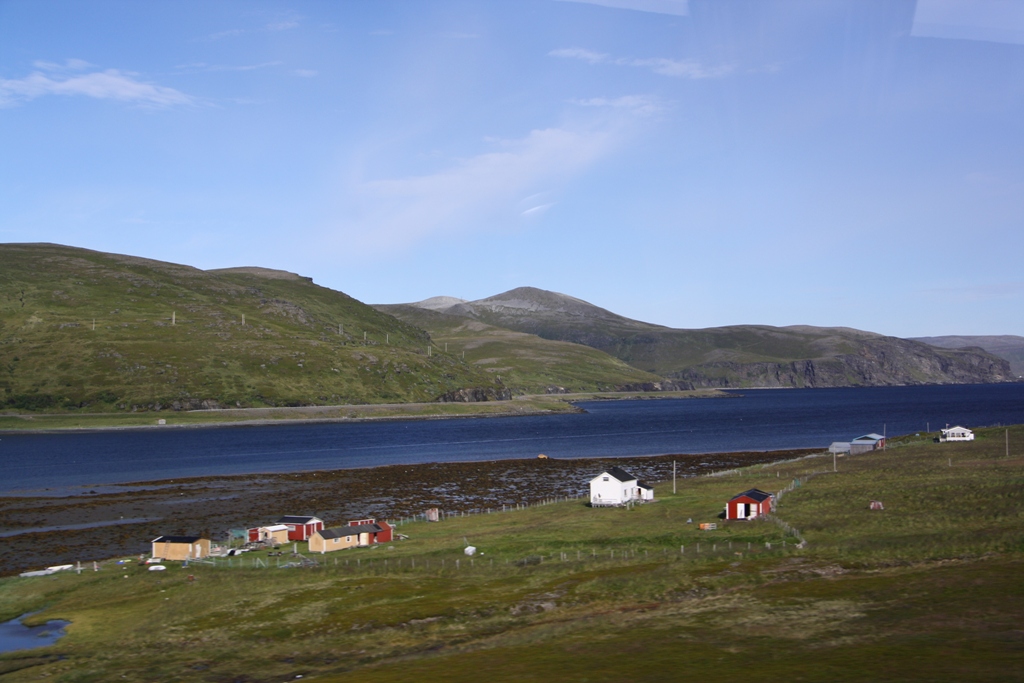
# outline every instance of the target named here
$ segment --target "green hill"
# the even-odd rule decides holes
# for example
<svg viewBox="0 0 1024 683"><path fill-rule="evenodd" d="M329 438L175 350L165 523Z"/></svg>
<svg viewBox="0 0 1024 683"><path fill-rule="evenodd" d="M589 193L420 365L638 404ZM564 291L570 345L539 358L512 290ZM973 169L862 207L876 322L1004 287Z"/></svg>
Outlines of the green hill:
<svg viewBox="0 0 1024 683"><path fill-rule="evenodd" d="M980 349L942 349L919 342L847 328L826 328L807 326L776 327L760 325L745 325L700 329L675 329L632 320L570 296L524 286L492 297L470 302L457 300L424 302L438 312L551 339L586 345L610 354L639 369L696 387L812 387L938 383L979 383L1009 381L1014 378L1007 361Z"/></svg>
<svg viewBox="0 0 1024 683"><path fill-rule="evenodd" d="M378 311L342 293L315 285L308 277L255 267L205 271L182 265L49 244L0 244L0 407L25 410L76 409L92 411L431 401L459 392L477 398L508 396L498 379L451 354L428 353L429 337L424 331Z"/></svg>
<svg viewBox="0 0 1024 683"><path fill-rule="evenodd" d="M500 378L502 383L515 391L530 393L563 393L577 391L598 391L676 389L676 385L655 374L640 370L599 350L584 345L542 338L534 334L519 332L454 315L450 315L416 305L377 305L378 309L417 327L427 330L437 345L459 355L466 361Z"/></svg>

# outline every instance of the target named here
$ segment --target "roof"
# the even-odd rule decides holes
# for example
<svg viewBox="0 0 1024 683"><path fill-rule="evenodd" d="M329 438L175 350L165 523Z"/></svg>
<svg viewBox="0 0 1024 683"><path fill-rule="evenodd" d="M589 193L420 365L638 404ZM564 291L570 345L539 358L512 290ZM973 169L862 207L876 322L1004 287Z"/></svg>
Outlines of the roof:
<svg viewBox="0 0 1024 683"><path fill-rule="evenodd" d="M761 502L772 497L772 494L754 488L734 496L731 500L735 500L742 497L746 497L756 501Z"/></svg>
<svg viewBox="0 0 1024 683"><path fill-rule="evenodd" d="M942 429L940 431L944 432L948 432L958 430L969 432L972 431L968 428L964 427L957 425L959 426L955 426Z"/></svg>
<svg viewBox="0 0 1024 683"><path fill-rule="evenodd" d="M167 543L171 543L190 544L203 539L199 536L161 536L151 541L154 543L160 542Z"/></svg>
<svg viewBox="0 0 1024 683"><path fill-rule="evenodd" d="M323 521L313 516L294 516L286 515L275 521L275 524L288 524L292 525L299 524L307 524L313 522L321 522Z"/></svg>
<svg viewBox="0 0 1024 683"><path fill-rule="evenodd" d="M607 474L613 477L620 482L624 482L636 480L636 477L629 473L617 467L612 467L601 474Z"/></svg>
<svg viewBox="0 0 1024 683"><path fill-rule="evenodd" d="M644 489L653 490L653 486L651 486L642 482L638 482L637 486Z"/></svg>
<svg viewBox="0 0 1024 683"><path fill-rule="evenodd" d="M882 435L875 433L872 433L858 437L857 437L856 441L863 440L875 440L873 441L883 440L885 437Z"/></svg>
<svg viewBox="0 0 1024 683"><path fill-rule="evenodd" d="M322 538L327 539L339 538L341 537L354 535L354 527L336 527L334 528L320 530L317 532Z"/></svg>
<svg viewBox="0 0 1024 683"><path fill-rule="evenodd" d="M348 530L348 534L373 533L377 533L383 531L383 528L375 523L366 525L350 526L344 528Z"/></svg>
<svg viewBox="0 0 1024 683"><path fill-rule="evenodd" d="M290 528L284 524L277 524L261 527L258 528L269 532L284 531L288 530Z"/></svg>

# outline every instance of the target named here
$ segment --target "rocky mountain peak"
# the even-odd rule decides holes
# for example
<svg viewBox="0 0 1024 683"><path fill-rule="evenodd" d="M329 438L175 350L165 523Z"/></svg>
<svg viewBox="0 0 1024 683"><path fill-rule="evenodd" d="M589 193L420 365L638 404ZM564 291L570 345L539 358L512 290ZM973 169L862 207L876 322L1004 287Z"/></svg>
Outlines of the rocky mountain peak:
<svg viewBox="0 0 1024 683"><path fill-rule="evenodd" d="M437 311L444 311L459 304L467 303L466 300L455 297L447 296L435 296L422 301L409 304L418 308Z"/></svg>

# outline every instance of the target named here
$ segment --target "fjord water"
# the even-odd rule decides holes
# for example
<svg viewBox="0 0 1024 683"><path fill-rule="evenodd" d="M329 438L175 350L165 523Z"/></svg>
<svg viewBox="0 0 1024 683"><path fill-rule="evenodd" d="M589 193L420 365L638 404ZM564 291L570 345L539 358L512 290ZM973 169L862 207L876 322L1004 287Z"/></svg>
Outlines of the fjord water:
<svg viewBox="0 0 1024 683"><path fill-rule="evenodd" d="M556 458L597 457L821 447L872 432L896 435L957 424L973 427L1024 422L1024 383L988 385L962 385L791 390L747 390L730 392L730 398L592 401L579 404L587 413L529 417L274 425L270 426L131 430L37 434L6 434L0 437L0 493L202 476L345 468L446 461L473 461L536 457L540 452Z"/></svg>

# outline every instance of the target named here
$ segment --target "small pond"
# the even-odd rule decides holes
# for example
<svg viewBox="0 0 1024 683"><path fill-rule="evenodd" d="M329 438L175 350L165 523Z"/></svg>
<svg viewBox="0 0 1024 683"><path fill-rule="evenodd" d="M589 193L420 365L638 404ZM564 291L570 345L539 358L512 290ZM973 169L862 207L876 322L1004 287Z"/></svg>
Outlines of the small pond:
<svg viewBox="0 0 1024 683"><path fill-rule="evenodd" d="M21 621L32 614L24 614L17 618L0 624L0 653L12 651L44 647L52 644L65 635L64 628L71 623L63 620L51 620L43 624L35 626L26 626Z"/></svg>

